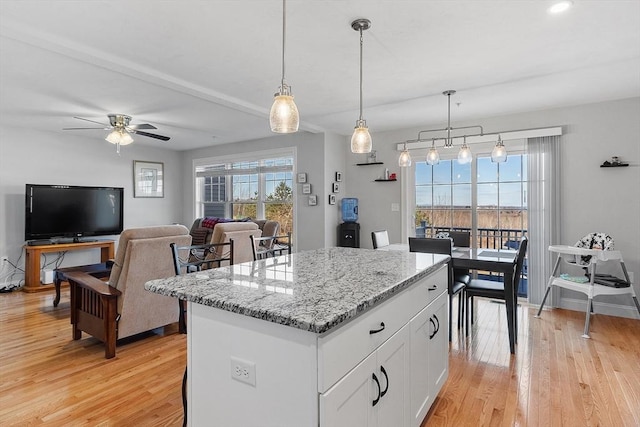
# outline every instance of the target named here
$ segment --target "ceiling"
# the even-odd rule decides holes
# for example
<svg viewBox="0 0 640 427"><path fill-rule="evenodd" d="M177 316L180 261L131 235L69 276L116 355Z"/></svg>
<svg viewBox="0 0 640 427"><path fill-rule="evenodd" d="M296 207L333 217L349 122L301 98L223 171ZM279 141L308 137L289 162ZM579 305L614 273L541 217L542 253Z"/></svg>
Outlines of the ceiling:
<svg viewBox="0 0 640 427"><path fill-rule="evenodd" d="M427 128L447 122L447 101L442 92L451 88L457 91L452 100L452 124L485 117L640 96L640 1L574 1L574 6L564 14L552 16L546 12L552 1L291 0L287 1L286 82L291 85L301 117L301 129L310 132L329 131L349 136L359 115L359 35L349 24L361 16L372 21L371 29L364 33L364 116L372 133L403 128ZM104 130L62 131L64 127L92 126L72 117L76 116L107 123L107 113L121 113L133 116L132 124L149 123L159 128L154 132L172 137L168 143L135 135L136 143L182 150L271 136L267 116L281 77L282 4L280 0L54 1L0 0L0 124L31 128L85 139L89 143L104 143Z"/></svg>

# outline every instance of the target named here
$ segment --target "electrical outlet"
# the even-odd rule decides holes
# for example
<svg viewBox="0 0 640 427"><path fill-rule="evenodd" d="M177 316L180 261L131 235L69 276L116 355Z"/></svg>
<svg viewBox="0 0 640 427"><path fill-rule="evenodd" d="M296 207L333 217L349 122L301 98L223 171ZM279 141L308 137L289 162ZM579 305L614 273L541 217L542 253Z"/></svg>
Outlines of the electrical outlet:
<svg viewBox="0 0 640 427"><path fill-rule="evenodd" d="M236 380L254 386L256 385L256 370L255 363L240 359L235 357L231 357L230 369L231 377Z"/></svg>

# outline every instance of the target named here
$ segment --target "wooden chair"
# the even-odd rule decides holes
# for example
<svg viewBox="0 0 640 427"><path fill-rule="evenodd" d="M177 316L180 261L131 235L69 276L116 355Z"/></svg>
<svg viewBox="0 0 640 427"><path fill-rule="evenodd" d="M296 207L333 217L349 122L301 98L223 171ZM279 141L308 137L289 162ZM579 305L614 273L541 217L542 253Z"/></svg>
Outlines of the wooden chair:
<svg viewBox="0 0 640 427"><path fill-rule="evenodd" d="M468 336L470 326L469 323L469 314L473 322L473 297L485 297L494 299L505 300L505 289L503 281L497 281L481 279L471 279L470 283L465 288L465 303L466 307L465 318L466 332ZM515 269L513 277L513 289L517 290L521 278L522 268L528 244L528 239L524 236L520 243L515 262ZM514 313L515 319L516 338L517 336L517 317ZM517 301L514 308L517 308Z"/></svg>
<svg viewBox="0 0 640 427"><path fill-rule="evenodd" d="M410 252L421 252L428 253L443 254L451 256L452 248L450 239L422 238L417 238L409 237L409 244ZM463 291L466 285L462 282L456 281L453 272L452 263L449 262L448 286L449 300L449 341L452 341L452 305L454 297L458 294L458 320L457 325L459 330L462 325L463 309L464 305L463 296Z"/></svg>
<svg viewBox="0 0 640 427"><path fill-rule="evenodd" d="M291 239L291 233L287 233L286 235L263 237L256 237L252 235L250 237L252 245L253 257L253 261L266 258L270 256L273 257L278 255L282 255L285 253L290 255L292 250Z"/></svg>
<svg viewBox="0 0 640 427"><path fill-rule="evenodd" d="M234 242L232 238L229 242L209 244L181 246L171 242L170 246L173 257L173 262L175 274L178 275L220 267L223 263L226 265L233 265L234 253ZM180 333L187 333L185 313L186 315L186 301L178 298L179 310L179 329Z"/></svg>
<svg viewBox="0 0 640 427"><path fill-rule="evenodd" d="M186 227L179 225L136 228L125 230L120 236L116 254L108 282L104 282L86 272L71 272L66 274L70 286L72 335L74 340L80 340L83 331L104 342L106 359L114 358L117 340L128 337L176 322L178 317L174 298L150 292L144 289L145 283L151 280L172 277L174 273L173 263L168 248L170 243L185 245L191 244L191 238Z"/></svg>
<svg viewBox="0 0 640 427"><path fill-rule="evenodd" d="M390 245L389 241L388 234L387 230L380 230L378 231L373 231L371 234L373 246L373 249L377 249L386 246Z"/></svg>

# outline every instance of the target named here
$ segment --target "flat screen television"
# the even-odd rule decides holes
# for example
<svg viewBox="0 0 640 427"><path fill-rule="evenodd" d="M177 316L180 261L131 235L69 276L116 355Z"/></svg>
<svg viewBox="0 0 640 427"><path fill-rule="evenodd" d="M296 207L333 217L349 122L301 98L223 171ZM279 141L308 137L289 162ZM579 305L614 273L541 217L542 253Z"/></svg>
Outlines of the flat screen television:
<svg viewBox="0 0 640 427"><path fill-rule="evenodd" d="M120 234L123 230L123 203L124 189L116 187L100 187L26 184L25 199L25 240L61 238L72 238L74 242L83 241L83 236L99 236Z"/></svg>

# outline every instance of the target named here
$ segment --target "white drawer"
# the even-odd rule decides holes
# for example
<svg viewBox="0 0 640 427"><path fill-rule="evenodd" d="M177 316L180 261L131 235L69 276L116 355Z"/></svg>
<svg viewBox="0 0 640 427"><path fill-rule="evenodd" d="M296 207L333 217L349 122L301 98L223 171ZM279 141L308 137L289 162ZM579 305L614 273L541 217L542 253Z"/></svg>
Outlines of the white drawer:
<svg viewBox="0 0 640 427"><path fill-rule="evenodd" d="M415 313L417 313L423 308L432 302L442 294L448 292L448 265L445 265L437 271L433 273L427 278L422 281L424 286L416 286L411 289L414 306L412 306L412 311L416 309Z"/></svg>
<svg viewBox="0 0 640 427"><path fill-rule="evenodd" d="M437 296L435 291L427 291L432 276L425 278L379 305L347 323L318 340L318 391L322 393L328 389L408 322L415 315ZM442 287L438 284L438 295ZM441 273L437 272L435 277L439 277ZM369 333L377 330L381 332ZM446 291L446 279L444 285Z"/></svg>

